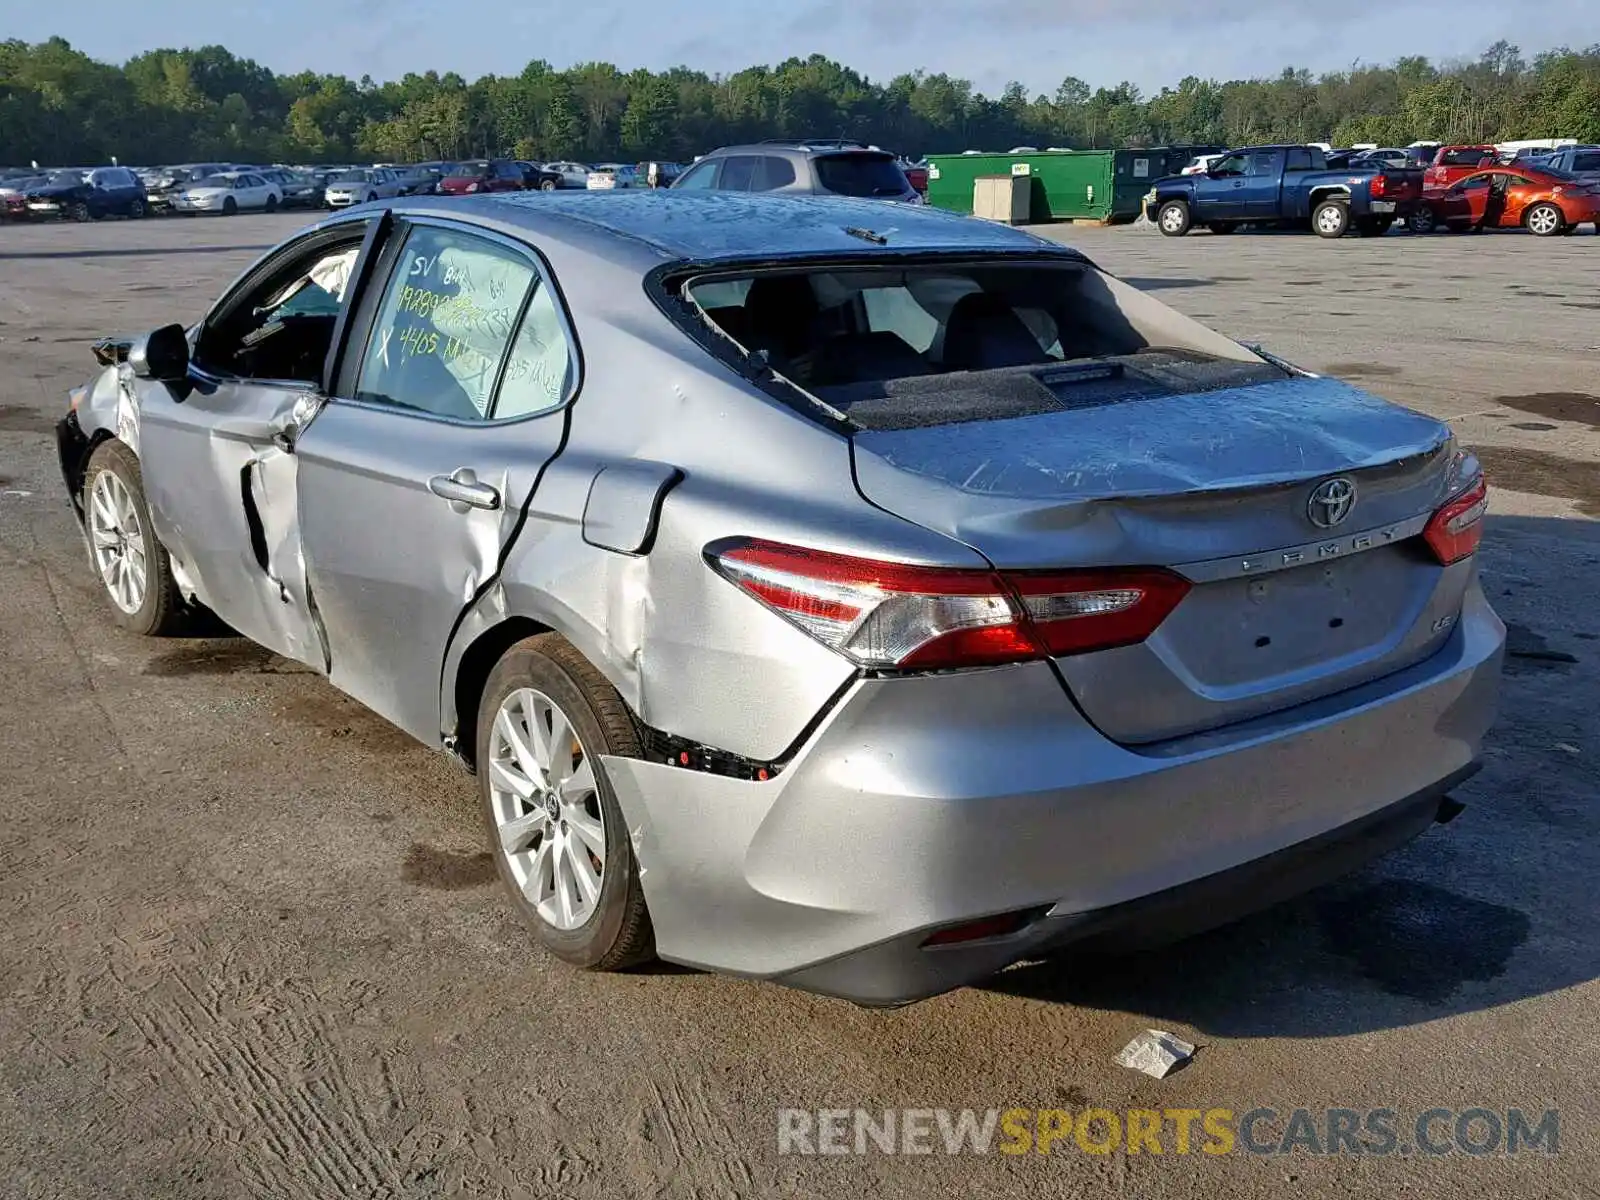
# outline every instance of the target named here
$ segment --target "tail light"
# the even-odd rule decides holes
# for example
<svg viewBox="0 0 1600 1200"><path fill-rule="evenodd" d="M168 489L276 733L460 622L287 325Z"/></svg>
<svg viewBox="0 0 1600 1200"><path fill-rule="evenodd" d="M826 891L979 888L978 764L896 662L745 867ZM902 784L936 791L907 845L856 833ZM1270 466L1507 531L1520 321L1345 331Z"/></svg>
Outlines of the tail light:
<svg viewBox="0 0 1600 1200"><path fill-rule="evenodd" d="M1374 176L1370 185L1369 192L1370 196L1375 198L1382 197L1387 194L1388 182L1385 176L1381 173Z"/></svg>
<svg viewBox="0 0 1600 1200"><path fill-rule="evenodd" d="M1480 472L1475 480L1434 513L1424 530L1423 537L1441 564L1450 565L1474 554L1481 541L1484 519L1487 509L1487 489L1485 477Z"/></svg>
<svg viewBox="0 0 1600 1200"><path fill-rule="evenodd" d="M1053 572L1017 572L913 566L877 561L758 540L737 540L708 548L707 560L721 576L816 639L865 668L931 670L991 665L1100 650L1141 641L1155 630L1189 590L1190 582L1167 570L1151 568Z"/></svg>

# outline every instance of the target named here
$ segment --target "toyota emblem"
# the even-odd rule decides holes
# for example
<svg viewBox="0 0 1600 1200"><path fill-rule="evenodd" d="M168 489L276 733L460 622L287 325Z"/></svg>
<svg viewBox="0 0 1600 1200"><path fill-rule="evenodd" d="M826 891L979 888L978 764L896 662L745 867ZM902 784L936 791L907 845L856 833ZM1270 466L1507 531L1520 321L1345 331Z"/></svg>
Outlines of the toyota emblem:
<svg viewBox="0 0 1600 1200"><path fill-rule="evenodd" d="M1309 520L1319 528L1331 528L1344 522L1352 511L1356 497L1356 484L1351 480L1342 476L1321 482L1310 494L1307 507Z"/></svg>

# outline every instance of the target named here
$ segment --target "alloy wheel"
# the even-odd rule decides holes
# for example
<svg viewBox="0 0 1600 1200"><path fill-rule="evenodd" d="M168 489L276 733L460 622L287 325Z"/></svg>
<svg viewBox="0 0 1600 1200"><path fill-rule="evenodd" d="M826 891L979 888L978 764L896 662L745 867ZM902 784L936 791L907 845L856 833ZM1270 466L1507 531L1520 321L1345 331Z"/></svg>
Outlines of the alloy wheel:
<svg viewBox="0 0 1600 1200"><path fill-rule="evenodd" d="M489 736L489 788L500 853L505 856L512 878L541 918L557 930L571 931L584 925L597 909L605 866L605 818L597 788L595 766L569 718L553 700L533 688L521 688L511 692L501 704Z"/></svg>
<svg viewBox="0 0 1600 1200"><path fill-rule="evenodd" d="M94 562L113 601L123 612L131 615L140 612L145 603L148 575L148 549L145 532L131 494L123 480L111 471L102 471L95 479L91 488L87 522Z"/></svg>
<svg viewBox="0 0 1600 1200"><path fill-rule="evenodd" d="M1553 208L1546 206L1540 206L1529 215L1528 224L1531 231L1540 236L1546 236L1552 233L1558 228L1560 221L1559 213Z"/></svg>

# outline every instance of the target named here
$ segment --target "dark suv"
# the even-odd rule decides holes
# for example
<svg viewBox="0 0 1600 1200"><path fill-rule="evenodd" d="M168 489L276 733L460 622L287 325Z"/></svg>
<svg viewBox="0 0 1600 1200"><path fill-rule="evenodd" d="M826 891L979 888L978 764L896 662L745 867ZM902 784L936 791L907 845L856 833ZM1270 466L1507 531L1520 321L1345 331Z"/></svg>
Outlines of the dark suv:
<svg viewBox="0 0 1600 1200"><path fill-rule="evenodd" d="M923 198L910 184L895 155L854 142L821 139L817 141L778 141L717 149L699 160L672 183L673 189L737 191L863 197L922 204Z"/></svg>
<svg viewBox="0 0 1600 1200"><path fill-rule="evenodd" d="M32 218L62 217L82 221L114 215L136 218L145 216L147 205L146 188L130 169L119 167L100 168L57 171L50 175L47 182L29 188L24 196L25 211Z"/></svg>

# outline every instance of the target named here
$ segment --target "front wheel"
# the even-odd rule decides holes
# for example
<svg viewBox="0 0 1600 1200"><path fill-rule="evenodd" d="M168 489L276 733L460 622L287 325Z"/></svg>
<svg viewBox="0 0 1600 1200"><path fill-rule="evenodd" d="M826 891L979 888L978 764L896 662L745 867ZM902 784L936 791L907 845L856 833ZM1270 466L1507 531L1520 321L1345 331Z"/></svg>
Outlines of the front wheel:
<svg viewBox="0 0 1600 1200"><path fill-rule="evenodd" d="M222 207L223 214L229 216L235 215L238 210L237 202L231 197L226 197Z"/></svg>
<svg viewBox="0 0 1600 1200"><path fill-rule="evenodd" d="M71 205L68 210L68 215L74 222L85 223L92 219L92 214L88 205L82 202L78 202Z"/></svg>
<svg viewBox="0 0 1600 1200"><path fill-rule="evenodd" d="M128 213L129 219L142 219L146 214L146 207L143 201L136 199L131 202Z"/></svg>
<svg viewBox="0 0 1600 1200"><path fill-rule="evenodd" d="M269 194L265 203L265 212L272 213L278 208L278 198L274 195Z"/></svg>
<svg viewBox="0 0 1600 1200"><path fill-rule="evenodd" d="M515 908L547 950L570 963L593 970L620 970L654 957L654 937L627 826L602 762L605 756L637 757L642 751L638 730L620 697L599 672L559 635L545 634L524 640L509 650L490 673L479 708L476 735L476 765L485 822L495 860Z"/></svg>
<svg viewBox="0 0 1600 1200"><path fill-rule="evenodd" d="M1540 203L1530 207L1524 217L1524 223L1527 229L1536 236L1545 237L1559 235L1566 226L1564 214L1554 204Z"/></svg>
<svg viewBox="0 0 1600 1200"><path fill-rule="evenodd" d="M1435 231L1438 223L1435 214L1431 209L1423 208L1412 213L1407 220L1408 227L1413 234L1429 234Z"/></svg>
<svg viewBox="0 0 1600 1200"><path fill-rule="evenodd" d="M1163 204L1158 211L1157 224L1163 234L1170 237L1182 237L1192 228L1192 217L1188 203L1174 200Z"/></svg>
<svg viewBox="0 0 1600 1200"><path fill-rule="evenodd" d="M1319 236L1330 239L1343 237L1350 227L1351 220L1348 205L1344 202L1329 200L1319 204L1313 212L1312 221L1313 229Z"/></svg>
<svg viewBox="0 0 1600 1200"><path fill-rule="evenodd" d="M91 456L84 480L85 533L91 560L103 584L115 621L126 629L147 636L165 636L180 630L185 606L173 576L167 553L154 536L138 459L126 444L112 439L101 444Z"/></svg>

